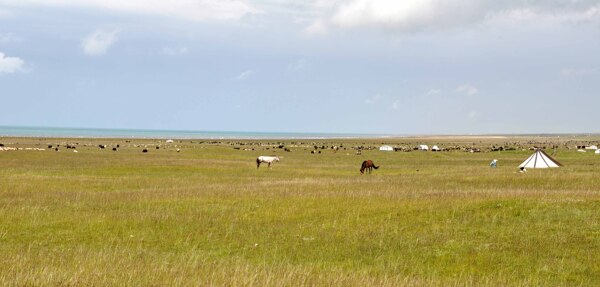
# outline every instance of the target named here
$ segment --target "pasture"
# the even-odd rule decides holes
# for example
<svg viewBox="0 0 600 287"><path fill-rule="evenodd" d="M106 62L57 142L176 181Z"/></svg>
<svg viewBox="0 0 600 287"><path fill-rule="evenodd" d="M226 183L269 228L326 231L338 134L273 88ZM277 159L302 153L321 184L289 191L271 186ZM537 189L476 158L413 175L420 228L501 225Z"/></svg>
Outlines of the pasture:
<svg viewBox="0 0 600 287"><path fill-rule="evenodd" d="M567 149L572 143L594 140L589 138L488 138L371 139L272 141L222 141L178 140L170 144L155 140L0 138L6 146L42 148L46 151L23 150L0 152L0 286L30 286L333 286L599 286L600 278L600 155ZM458 150L445 152L386 152L365 149L360 156L351 147L426 143L444 146L463 145L486 147L507 142L519 143L522 147L555 141L559 146L556 157L565 167L519 173L516 167L533 152L525 150L471 153ZM270 168L256 168L256 156L273 154L282 158ZM369 158L380 168L369 175L359 175L360 163ZM344 146L336 152L326 147L311 155L314 146ZM77 153L63 146L77 142ZM498 159L498 168L489 168L491 159ZM280 142L291 151L287 153L274 142ZM59 153L47 148L61 144ZM117 152L110 149L119 143Z"/></svg>

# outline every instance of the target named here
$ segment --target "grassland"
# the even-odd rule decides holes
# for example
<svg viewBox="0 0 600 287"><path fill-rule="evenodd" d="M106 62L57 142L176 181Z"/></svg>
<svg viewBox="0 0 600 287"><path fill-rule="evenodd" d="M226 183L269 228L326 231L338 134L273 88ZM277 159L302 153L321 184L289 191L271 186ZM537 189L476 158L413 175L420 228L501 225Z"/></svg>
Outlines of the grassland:
<svg viewBox="0 0 600 287"><path fill-rule="evenodd" d="M360 145L396 144L394 139L319 141L314 145L343 145L337 153L327 148L319 154L310 154L313 143L284 143L292 152L284 152L265 141L261 145L249 146L238 143L183 141L155 148L156 140L2 138L1 142L9 146L47 148L48 144L61 144L60 150L0 152L0 285L13 286L326 286L600 286L600 155L567 150L563 141L556 157L565 167L548 170L531 170L525 174L518 173L516 166L532 153L526 150L474 153L460 152L384 152L366 149L359 157L350 147ZM483 147L508 141L528 144L549 139L450 139L430 138L426 139L402 139L403 144L478 145ZM255 157L278 153L283 159L271 169L256 169ZM358 169L363 159L370 159L382 167L371 175L360 175ZM99 149L98 144L120 145L119 150ZM77 153L63 148L65 144L78 142ZM493 170L488 165L493 158L499 159L499 167Z"/></svg>

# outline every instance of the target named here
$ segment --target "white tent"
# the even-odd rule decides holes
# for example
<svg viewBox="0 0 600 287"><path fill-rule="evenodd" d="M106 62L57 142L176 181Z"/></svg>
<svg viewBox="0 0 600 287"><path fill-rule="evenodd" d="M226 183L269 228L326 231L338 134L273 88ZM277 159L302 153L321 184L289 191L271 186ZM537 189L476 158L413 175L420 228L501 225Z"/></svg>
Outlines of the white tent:
<svg viewBox="0 0 600 287"><path fill-rule="evenodd" d="M173 143L174 141L170 139L166 140L166 143Z"/></svg>
<svg viewBox="0 0 600 287"><path fill-rule="evenodd" d="M593 146L588 146L584 149L591 150L598 150L598 147L595 145L591 145Z"/></svg>
<svg viewBox="0 0 600 287"><path fill-rule="evenodd" d="M526 160L518 167L531 168L550 168L563 166L560 163L553 159L542 150L539 149Z"/></svg>
<svg viewBox="0 0 600 287"><path fill-rule="evenodd" d="M419 145L419 150L423 150L425 151L429 150L429 147L426 145Z"/></svg>
<svg viewBox="0 0 600 287"><path fill-rule="evenodd" d="M384 145L380 147L379 150L382 151L394 151L394 148L388 145Z"/></svg>
<svg viewBox="0 0 600 287"><path fill-rule="evenodd" d="M430 149L433 151L441 151L441 149L436 145L435 145Z"/></svg>
<svg viewBox="0 0 600 287"><path fill-rule="evenodd" d="M595 154L600 154L600 149L599 149L595 151Z"/></svg>

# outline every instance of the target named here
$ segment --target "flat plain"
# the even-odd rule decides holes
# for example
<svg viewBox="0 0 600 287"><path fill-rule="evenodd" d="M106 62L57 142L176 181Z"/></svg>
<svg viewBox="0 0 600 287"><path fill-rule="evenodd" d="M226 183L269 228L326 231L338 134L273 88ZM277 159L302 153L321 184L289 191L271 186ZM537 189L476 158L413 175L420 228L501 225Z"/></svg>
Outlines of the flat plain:
<svg viewBox="0 0 600 287"><path fill-rule="evenodd" d="M600 154L578 152L574 146L600 142L598 136L532 137L439 137L417 138L294 140L176 140L172 143L147 139L88 139L0 138L1 144L23 150L0 151L0 285L15 286L392 286L600 286ZM517 166L531 154L533 146L544 146L564 167L519 173ZM438 152L410 151L385 152L375 149L384 143L410 150L418 144L438 145L449 150ZM271 168L256 168L256 156L276 154L282 159ZM369 158L381 167L369 175L359 175L360 163ZM498 159L498 168L489 168L491 159ZM490 151L493 145L507 148L501 151Z"/></svg>

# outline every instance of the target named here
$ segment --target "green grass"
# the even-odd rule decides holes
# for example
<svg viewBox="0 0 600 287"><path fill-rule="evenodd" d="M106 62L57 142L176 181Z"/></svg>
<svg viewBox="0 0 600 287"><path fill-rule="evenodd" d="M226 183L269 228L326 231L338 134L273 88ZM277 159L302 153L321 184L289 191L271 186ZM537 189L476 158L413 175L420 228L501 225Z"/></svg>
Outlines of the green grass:
<svg viewBox="0 0 600 287"><path fill-rule="evenodd" d="M325 151L316 155L310 154L311 148L294 147L290 153L254 146L255 151L236 150L225 144L175 143L183 150L178 154L173 146L144 153L132 144L151 144L157 141L82 140L77 153L70 151L23 151L0 152L0 285L155 285L297 286L301 285L386 286L574 285L598 286L600 279L600 156L561 149L556 158L566 166L560 169L531 170L526 174L517 173L517 165L530 155L530 151L482 153L448 152L394 152L364 151L360 157L351 150ZM284 157L271 170L255 167L255 156L275 153ZM76 140L4 139L19 142L18 146L45 147L46 143L72 142ZM382 167L371 175L360 175L358 170L363 159L370 159ZM119 152L97 149L97 143L121 143ZM491 169L488 165L492 158L499 159L499 168ZM353 146L352 140L344 140L344 146ZM356 140L357 145L369 140Z"/></svg>

